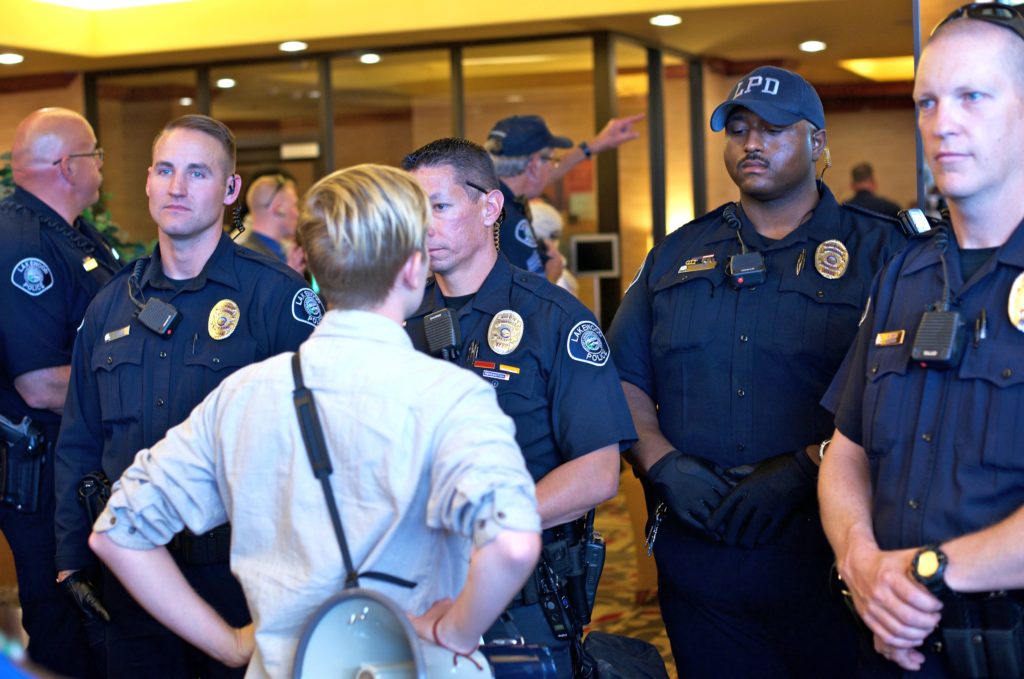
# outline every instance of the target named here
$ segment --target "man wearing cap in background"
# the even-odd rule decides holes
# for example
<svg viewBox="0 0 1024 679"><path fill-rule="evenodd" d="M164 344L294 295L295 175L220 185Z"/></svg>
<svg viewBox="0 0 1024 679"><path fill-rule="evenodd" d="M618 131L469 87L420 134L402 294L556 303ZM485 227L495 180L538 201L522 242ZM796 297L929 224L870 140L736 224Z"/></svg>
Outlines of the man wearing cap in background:
<svg viewBox="0 0 1024 679"><path fill-rule="evenodd" d="M535 237L531 224L528 201L541 195L546 186L559 180L578 164L605 150L613 149L640 136L633 126L646 114L637 114L617 119L611 119L591 142L583 141L575 148L570 138L552 135L542 117L536 115L514 116L498 121L490 132L484 146L491 155L499 178L504 199L505 216L499 227L499 249L513 265L534 273L545 274L552 283L558 280L562 269L562 261ZM560 157L556 156L556 149L574 149Z"/></svg>
<svg viewBox="0 0 1024 679"><path fill-rule="evenodd" d="M821 529L814 495L820 451L832 428L831 416L818 404L853 338L874 272L904 243L896 221L840 204L815 175L816 160L827 153L823 107L813 87L799 75L780 68L762 67L743 77L711 117L711 130L726 132L725 163L741 197L675 231L650 252L625 297L610 331L610 342L639 436L631 460L643 476L652 512L650 537L658 566L661 609L681 677L837 677L851 670L857 644L853 620L827 588L831 553Z"/></svg>

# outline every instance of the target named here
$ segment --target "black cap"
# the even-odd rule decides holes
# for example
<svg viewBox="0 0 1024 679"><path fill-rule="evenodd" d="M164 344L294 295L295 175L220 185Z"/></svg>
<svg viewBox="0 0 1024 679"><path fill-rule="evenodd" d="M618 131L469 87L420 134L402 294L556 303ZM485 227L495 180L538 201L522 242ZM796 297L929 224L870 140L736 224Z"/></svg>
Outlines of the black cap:
<svg viewBox="0 0 1024 679"><path fill-rule="evenodd" d="M534 115L514 116L499 121L489 133L488 139L500 141L491 151L494 155L511 156L525 156L545 148L571 148L573 144L570 138L552 135L542 117Z"/></svg>
<svg viewBox="0 0 1024 679"><path fill-rule="evenodd" d="M716 132L723 130L729 114L736 107L747 108L767 122L773 125L787 126L805 119L819 129L826 127L822 103L813 86L798 74L778 67L765 66L756 69L740 80L727 100L718 106L712 114L710 122L711 129Z"/></svg>

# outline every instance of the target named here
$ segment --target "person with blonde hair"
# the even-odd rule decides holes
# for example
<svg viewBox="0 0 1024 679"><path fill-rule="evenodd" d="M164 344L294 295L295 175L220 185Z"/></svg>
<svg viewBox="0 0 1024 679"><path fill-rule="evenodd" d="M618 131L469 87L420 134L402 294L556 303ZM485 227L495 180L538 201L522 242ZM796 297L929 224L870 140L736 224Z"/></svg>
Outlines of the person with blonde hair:
<svg viewBox="0 0 1024 679"><path fill-rule="evenodd" d="M329 478L356 571L384 573L416 583L413 589L365 577L360 584L382 591L408 612L419 635L461 656L473 651L480 637L526 580L538 556L540 526L533 485L514 440L514 424L499 409L492 387L466 372L415 351L401 322L419 306L426 280L427 197L408 173L383 166L363 165L336 172L314 185L305 198L298 236L329 308L319 327L299 350L302 374L316 402L333 473ZM157 619L209 653L233 664L244 664L256 647L247 677L289 676L303 625L323 602L344 588L345 570L323 494L309 462L293 403L292 352L240 370L222 383L167 437L139 455L119 481L89 543ZM197 532L229 519L233 526L231 568L240 580L257 627L232 628L194 595L161 545L184 525Z"/></svg>

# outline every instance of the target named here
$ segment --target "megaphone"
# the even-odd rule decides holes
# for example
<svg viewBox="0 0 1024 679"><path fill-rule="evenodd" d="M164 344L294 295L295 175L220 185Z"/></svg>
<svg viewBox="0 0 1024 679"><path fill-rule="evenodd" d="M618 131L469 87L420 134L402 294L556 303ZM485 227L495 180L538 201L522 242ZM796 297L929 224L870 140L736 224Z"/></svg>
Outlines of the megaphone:
<svg viewBox="0 0 1024 679"><path fill-rule="evenodd" d="M299 644L293 668L292 679L463 679L493 679L493 674L487 659L477 650L469 658L457 656L450 651L420 639L405 614L393 601L377 592L361 588L345 589L321 606L306 625Z"/></svg>

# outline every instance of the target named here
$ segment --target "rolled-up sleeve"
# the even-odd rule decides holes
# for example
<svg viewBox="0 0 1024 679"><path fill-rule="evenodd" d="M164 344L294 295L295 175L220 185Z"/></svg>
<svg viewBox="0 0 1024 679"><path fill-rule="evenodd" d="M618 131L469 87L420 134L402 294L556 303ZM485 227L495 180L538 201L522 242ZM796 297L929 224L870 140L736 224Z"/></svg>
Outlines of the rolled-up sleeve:
<svg viewBox="0 0 1024 679"><path fill-rule="evenodd" d="M108 504L93 526L94 531L107 534L116 544L129 549L147 549L166 544L185 527L199 535L227 521L227 511L221 495L216 462L216 410L221 389L217 388L197 407L184 422L168 431L167 436L150 448L141 450L114 486Z"/></svg>
<svg viewBox="0 0 1024 679"><path fill-rule="evenodd" d="M440 431L431 474L431 496L428 507L427 522L431 527L442 528L472 538L476 547L482 547L503 530L508 530L539 533L541 529L534 486L514 437L515 430L512 420L501 411L492 389L481 381L479 385L474 384L457 400L458 406L447 413Z"/></svg>

